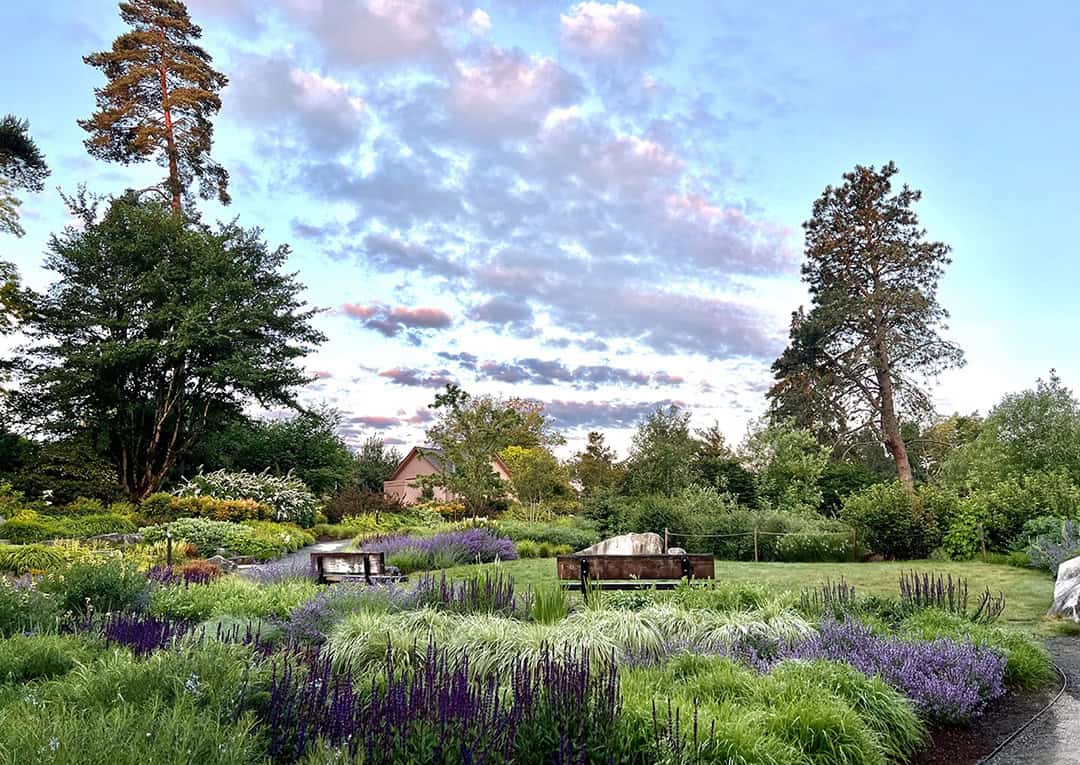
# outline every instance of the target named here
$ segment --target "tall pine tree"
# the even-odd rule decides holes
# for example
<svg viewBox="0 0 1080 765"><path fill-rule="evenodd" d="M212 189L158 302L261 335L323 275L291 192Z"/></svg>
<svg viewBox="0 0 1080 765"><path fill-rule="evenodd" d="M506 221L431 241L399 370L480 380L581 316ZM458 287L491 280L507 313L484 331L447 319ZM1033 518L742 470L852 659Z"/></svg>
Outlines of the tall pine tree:
<svg viewBox="0 0 1080 765"><path fill-rule="evenodd" d="M41 192L50 171L42 153L29 133L29 123L12 115L7 115L0 119L0 231L22 236L24 232L19 222L18 208L21 202L14 195L14 189L22 189L34 192ZM0 264L1 269L8 264Z"/></svg>
<svg viewBox="0 0 1080 765"><path fill-rule="evenodd" d="M912 487L913 474L901 428L903 418L920 419L933 411L925 383L942 370L964 364L960 348L939 336L948 314L937 302L937 284L949 261L947 244L928 241L913 208L922 193L904 186L894 193L891 178L899 171L892 162L880 168L857 166L837 189L829 186L814 204L812 218L804 223L807 259L801 271L812 296L811 310L794 314L789 346L772 367L777 381L769 393L774 415L800 412L801 424L833 431L839 440L873 433L895 462L899 480Z"/></svg>
<svg viewBox="0 0 1080 765"><path fill-rule="evenodd" d="M210 157L213 133L211 118L221 109L220 92L229 80L211 66L212 57L196 43L203 32L191 20L186 7L180 0L132 0L120 3L120 16L132 29L114 40L111 50L85 55L84 62L102 71L109 82L95 91L97 110L90 118L78 122L91 136L84 142L90 154L97 158L129 164L155 158L168 170L162 191L169 200L174 213L180 213L185 190L197 179L203 199L215 196L224 204L229 203L227 171Z"/></svg>

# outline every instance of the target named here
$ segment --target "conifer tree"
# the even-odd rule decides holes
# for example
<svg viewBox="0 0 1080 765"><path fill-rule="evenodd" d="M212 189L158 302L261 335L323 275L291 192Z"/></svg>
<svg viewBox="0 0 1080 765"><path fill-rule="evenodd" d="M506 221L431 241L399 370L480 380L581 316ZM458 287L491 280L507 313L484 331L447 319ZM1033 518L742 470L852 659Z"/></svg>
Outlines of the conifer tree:
<svg viewBox="0 0 1080 765"><path fill-rule="evenodd" d="M43 191L44 183L50 172L43 154L29 134L29 123L12 115L7 115L0 119L0 230L21 237L24 232L19 223L18 209L20 202L14 194L15 188L35 192Z"/></svg>
<svg viewBox="0 0 1080 765"><path fill-rule="evenodd" d="M963 364L962 350L939 335L949 314L937 302L937 284L949 260L947 244L927 240L913 207L922 194L906 185L894 193L891 178L899 171L892 162L880 168L857 166L837 189L829 186L814 204L812 218L804 223L807 259L801 271L812 296L811 310L794 314L789 346L772 367L777 381L769 393L774 417L801 413L798 424L835 432L838 439L872 432L895 462L898 478L910 487L914 478L901 428L903 418L919 420L932 413L932 403L924 383L942 370Z"/></svg>
<svg viewBox="0 0 1080 765"><path fill-rule="evenodd" d="M213 134L212 118L221 108L219 93L229 80L211 66L212 57L195 42L202 36L201 28L193 23L183 2L179 0L131 0L120 3L120 16L132 29L116 38L111 49L84 56L84 62L104 72L108 82L96 91L97 112L79 123L91 136L84 142L90 154L96 158L128 164L155 159L168 170L161 192L169 199L173 212L179 214L186 189L198 179L202 199L216 196L224 204L229 203L227 171L210 157Z"/></svg>

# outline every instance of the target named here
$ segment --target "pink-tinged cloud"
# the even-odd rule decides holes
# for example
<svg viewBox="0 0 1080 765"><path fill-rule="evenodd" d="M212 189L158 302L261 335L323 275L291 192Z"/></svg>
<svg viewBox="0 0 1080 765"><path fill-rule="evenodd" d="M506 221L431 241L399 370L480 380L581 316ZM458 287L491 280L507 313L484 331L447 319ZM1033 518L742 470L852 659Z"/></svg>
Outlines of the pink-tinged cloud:
<svg viewBox="0 0 1080 765"><path fill-rule="evenodd" d="M444 328L450 326L453 318L446 312L440 309L426 307L414 308L398 307L390 310L388 320L410 327L435 328Z"/></svg>
<svg viewBox="0 0 1080 765"><path fill-rule="evenodd" d="M678 385L684 383L686 379L681 376L667 373L655 373L652 378L655 383L662 385Z"/></svg>
<svg viewBox="0 0 1080 765"><path fill-rule="evenodd" d="M442 330L452 325L453 319L446 311L432 307L391 307L380 304L374 304L367 306L350 303L345 303L342 307L342 311L346 316L358 320L367 328L375 330L388 337L393 337L408 329L410 333L410 339L417 340L415 333L421 330Z"/></svg>
<svg viewBox="0 0 1080 765"><path fill-rule="evenodd" d="M351 422L373 428L378 429L387 429L399 425L401 421L397 417L372 415L373 416L355 416L350 418Z"/></svg>
<svg viewBox="0 0 1080 765"><path fill-rule="evenodd" d="M612 3L590 1L578 3L560 17L560 29L563 42L569 48L586 57L606 59L626 58L639 59L655 53L662 29L658 21L650 16L636 4L622 1Z"/></svg>
<svg viewBox="0 0 1080 765"><path fill-rule="evenodd" d="M331 379L334 376L331 372L323 370L316 370L312 372L313 377L317 380Z"/></svg>
<svg viewBox="0 0 1080 765"><path fill-rule="evenodd" d="M378 306L366 306L350 303L345 303L342 307L342 311L351 318L358 319L367 319L372 317L380 310Z"/></svg>
<svg viewBox="0 0 1080 765"><path fill-rule="evenodd" d="M393 383L398 385L414 387L441 388L454 381L448 370L444 369L429 372L424 370L413 368L393 368L379 372L379 376L389 379Z"/></svg>

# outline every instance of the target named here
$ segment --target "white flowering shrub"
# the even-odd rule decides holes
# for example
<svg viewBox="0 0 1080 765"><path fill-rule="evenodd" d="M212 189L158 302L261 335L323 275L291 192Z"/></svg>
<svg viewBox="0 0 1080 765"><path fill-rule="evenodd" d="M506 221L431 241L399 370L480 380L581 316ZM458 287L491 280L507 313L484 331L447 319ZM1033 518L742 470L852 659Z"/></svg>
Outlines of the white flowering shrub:
<svg viewBox="0 0 1080 765"><path fill-rule="evenodd" d="M290 474L283 476L274 476L265 471L261 473L253 473L245 471L227 471L223 469L214 472L202 473L184 481L183 485L174 492L178 496L207 496L225 500L249 499L270 506L275 511L275 520L282 522L293 522L305 527L313 525L319 501L300 479Z"/></svg>

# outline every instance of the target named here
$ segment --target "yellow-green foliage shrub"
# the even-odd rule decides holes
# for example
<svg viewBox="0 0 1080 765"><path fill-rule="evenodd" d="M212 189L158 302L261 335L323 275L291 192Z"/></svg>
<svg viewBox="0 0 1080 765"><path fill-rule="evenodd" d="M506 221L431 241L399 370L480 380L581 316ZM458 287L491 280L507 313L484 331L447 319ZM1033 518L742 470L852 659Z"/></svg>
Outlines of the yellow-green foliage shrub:
<svg viewBox="0 0 1080 765"><path fill-rule="evenodd" d="M180 518L204 518L209 520L239 522L253 520L273 520L275 511L269 505L248 499L219 499L208 496L188 496L180 497L164 493L157 493L146 498L139 507L139 512L148 524L167 523Z"/></svg>

